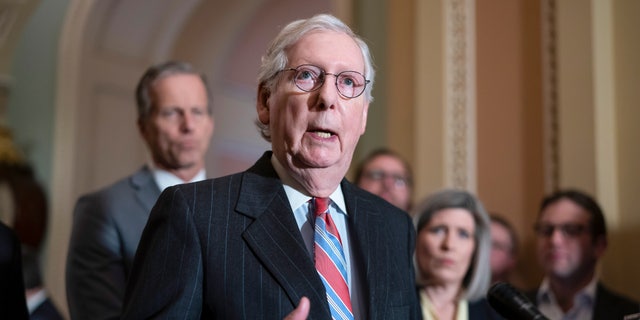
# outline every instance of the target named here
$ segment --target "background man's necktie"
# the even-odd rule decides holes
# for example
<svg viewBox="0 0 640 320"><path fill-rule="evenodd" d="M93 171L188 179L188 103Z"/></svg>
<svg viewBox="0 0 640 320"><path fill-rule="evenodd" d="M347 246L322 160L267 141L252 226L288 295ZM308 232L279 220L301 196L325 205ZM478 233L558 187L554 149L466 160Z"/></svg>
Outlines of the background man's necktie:
<svg viewBox="0 0 640 320"><path fill-rule="evenodd" d="M348 286L346 281L347 275L345 258L341 242L340 236L336 227L328 212L329 198L314 198L315 227L314 240L314 252L316 268L326 288L327 298L333 319L353 319L353 315Z"/></svg>

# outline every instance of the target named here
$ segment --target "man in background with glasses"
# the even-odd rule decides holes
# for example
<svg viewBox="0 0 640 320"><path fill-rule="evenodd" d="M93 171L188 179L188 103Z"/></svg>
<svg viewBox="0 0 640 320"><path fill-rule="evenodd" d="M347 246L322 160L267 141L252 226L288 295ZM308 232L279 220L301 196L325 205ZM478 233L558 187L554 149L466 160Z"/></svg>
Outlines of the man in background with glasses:
<svg viewBox="0 0 640 320"><path fill-rule="evenodd" d="M610 291L599 282L596 272L597 262L603 255L607 247L607 233L604 215L598 203L586 193L575 190L560 190L543 199L535 228L537 236L537 253L539 262L546 276L537 291L532 292L528 295L538 306L541 312L551 319L622 319L626 315L640 312L640 304Z"/></svg>
<svg viewBox="0 0 640 320"><path fill-rule="evenodd" d="M288 24L275 38L263 58L259 72L256 104L258 128L272 147L247 171L216 179L172 187L165 190L154 207L142 237L127 287L123 319L308 319L420 319L413 265L415 234L411 220L403 211L351 184L345 179L358 139L365 131L374 73L368 46L345 24L331 15L322 14Z"/></svg>
<svg viewBox="0 0 640 320"><path fill-rule="evenodd" d="M355 173L355 184L363 189L381 197L402 210L409 212L411 205L413 186L412 172L408 162L397 153L389 149L381 148L373 151L364 159L362 160Z"/></svg>

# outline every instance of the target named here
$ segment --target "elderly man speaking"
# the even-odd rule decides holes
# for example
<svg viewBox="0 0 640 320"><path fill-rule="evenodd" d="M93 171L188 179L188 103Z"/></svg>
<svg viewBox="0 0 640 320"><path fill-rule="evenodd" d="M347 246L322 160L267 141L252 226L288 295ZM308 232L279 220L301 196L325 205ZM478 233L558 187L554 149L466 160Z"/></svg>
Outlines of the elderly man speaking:
<svg viewBox="0 0 640 320"><path fill-rule="evenodd" d="M164 191L154 208L142 237L125 297L124 319L141 319L150 317L192 319L281 319L287 316L296 319L418 319L420 315L414 284L413 253L415 235L409 215L387 202L350 184L344 177L350 165L357 142L365 130L374 72L367 45L342 22L331 15L318 15L309 19L295 21L286 26L274 40L262 60L257 97L257 122L264 138L271 142L272 151L268 151L247 171L224 177L170 188Z"/></svg>

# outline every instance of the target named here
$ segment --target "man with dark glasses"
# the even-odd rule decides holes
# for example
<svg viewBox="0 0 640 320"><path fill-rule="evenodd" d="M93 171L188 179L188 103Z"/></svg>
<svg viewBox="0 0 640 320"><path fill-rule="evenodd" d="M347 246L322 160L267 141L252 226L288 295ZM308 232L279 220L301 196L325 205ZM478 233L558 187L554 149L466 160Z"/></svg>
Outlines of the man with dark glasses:
<svg viewBox="0 0 640 320"><path fill-rule="evenodd" d="M535 227L538 260L546 276L537 291L531 292L530 296L542 312L550 319L622 319L626 315L640 312L640 304L610 291L599 282L596 270L598 261L603 255L607 247L607 231L603 212L597 202L586 193L575 190L560 190L543 199Z"/></svg>

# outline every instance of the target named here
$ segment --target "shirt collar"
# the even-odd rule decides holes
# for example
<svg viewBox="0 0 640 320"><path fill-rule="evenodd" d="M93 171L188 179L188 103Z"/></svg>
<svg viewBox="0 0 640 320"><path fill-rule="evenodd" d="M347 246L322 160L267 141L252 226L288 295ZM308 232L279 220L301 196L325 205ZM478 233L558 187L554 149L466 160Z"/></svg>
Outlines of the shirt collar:
<svg viewBox="0 0 640 320"><path fill-rule="evenodd" d="M175 175L166 170L161 169L157 167L152 163L148 164L148 165L155 181L161 191L171 186L204 180L206 179L206 173L204 168L199 171L194 177L194 178L188 181L184 181Z"/></svg>
<svg viewBox="0 0 640 320"><path fill-rule="evenodd" d="M29 314L32 314L47 298L47 294L45 290L44 289L40 289L34 294L33 294L27 298L27 306Z"/></svg>
<svg viewBox="0 0 640 320"><path fill-rule="evenodd" d="M294 211L301 206L307 203L312 198L299 190L298 190L293 187L293 179L279 162L276 157L272 153L271 162L279 177L283 183L283 186L292 209ZM338 186L329 197L335 205L339 208L342 213L347 213L346 206L340 183Z"/></svg>
<svg viewBox="0 0 640 320"><path fill-rule="evenodd" d="M549 303L550 301L556 302L555 296L550 287L549 279L546 276L543 280L537 293L537 297L538 301ZM596 276L594 276L587 286L580 290L573 299L588 299L591 301L595 301L595 298L598 280Z"/></svg>

